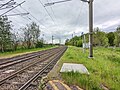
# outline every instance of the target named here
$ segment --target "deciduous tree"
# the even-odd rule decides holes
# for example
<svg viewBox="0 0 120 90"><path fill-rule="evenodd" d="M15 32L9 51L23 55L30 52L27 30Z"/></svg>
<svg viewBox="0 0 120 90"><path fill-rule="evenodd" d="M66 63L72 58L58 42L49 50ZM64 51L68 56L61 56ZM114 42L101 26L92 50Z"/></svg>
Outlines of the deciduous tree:
<svg viewBox="0 0 120 90"><path fill-rule="evenodd" d="M1 18L0 16L0 48L1 52L3 52L8 48L11 46L11 34L10 30L12 30L11 25L9 20L8 22L8 18L6 16L2 16Z"/></svg>

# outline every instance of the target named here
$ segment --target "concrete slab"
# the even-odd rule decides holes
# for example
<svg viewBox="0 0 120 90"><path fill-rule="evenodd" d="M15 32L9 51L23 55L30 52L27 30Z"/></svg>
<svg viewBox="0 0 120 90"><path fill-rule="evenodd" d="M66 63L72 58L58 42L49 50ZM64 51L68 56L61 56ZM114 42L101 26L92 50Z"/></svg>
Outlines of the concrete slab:
<svg viewBox="0 0 120 90"><path fill-rule="evenodd" d="M82 74L89 74L89 73L87 69L83 64L79 64L69 63L63 63L63 65L60 71L61 72L69 72L73 71L74 72L78 72Z"/></svg>

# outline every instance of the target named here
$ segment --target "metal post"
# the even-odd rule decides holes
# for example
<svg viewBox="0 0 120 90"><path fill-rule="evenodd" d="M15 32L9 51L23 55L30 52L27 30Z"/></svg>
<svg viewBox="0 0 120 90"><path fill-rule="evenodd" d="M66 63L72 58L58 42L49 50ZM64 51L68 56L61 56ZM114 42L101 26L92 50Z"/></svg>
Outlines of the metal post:
<svg viewBox="0 0 120 90"><path fill-rule="evenodd" d="M74 42L73 35L72 33L72 46L74 46Z"/></svg>
<svg viewBox="0 0 120 90"><path fill-rule="evenodd" d="M93 56L93 0L91 0L88 2L89 6L89 45L90 43L89 52L89 58L92 58Z"/></svg>
<svg viewBox="0 0 120 90"><path fill-rule="evenodd" d="M84 46L84 54L86 50L86 41L85 34L83 34Z"/></svg>
<svg viewBox="0 0 120 90"><path fill-rule="evenodd" d="M59 44L61 44L61 38L59 38Z"/></svg>
<svg viewBox="0 0 120 90"><path fill-rule="evenodd" d="M44 34L42 34L43 38L42 36L42 43L44 43Z"/></svg>
<svg viewBox="0 0 120 90"><path fill-rule="evenodd" d="M54 38L53 39L54 36L52 34L52 44L53 46L53 42Z"/></svg>
<svg viewBox="0 0 120 90"><path fill-rule="evenodd" d="M82 32L81 34L82 38L82 42L83 54L84 52L84 33Z"/></svg>

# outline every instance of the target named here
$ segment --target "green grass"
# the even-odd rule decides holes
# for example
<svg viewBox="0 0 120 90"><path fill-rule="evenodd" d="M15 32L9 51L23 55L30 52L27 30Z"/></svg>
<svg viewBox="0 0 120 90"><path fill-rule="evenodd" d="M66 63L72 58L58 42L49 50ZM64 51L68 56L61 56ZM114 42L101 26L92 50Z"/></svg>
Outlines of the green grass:
<svg viewBox="0 0 120 90"><path fill-rule="evenodd" d="M59 64L61 67L64 62L77 63L84 64L87 68L90 74L91 75L83 75L76 72L76 73L71 72L67 73L62 73L62 79L69 85L77 85L84 89L89 90L102 90L100 86L103 85L107 87L111 90L120 90L119 87L120 89L120 48L115 49L109 48L104 48L100 47L94 48L94 57L93 59L89 59L88 56L89 54L87 49L86 53L83 53L81 48L73 47L69 47L68 49L61 59L59 63ZM60 71L60 68L59 69Z"/></svg>
<svg viewBox="0 0 120 90"><path fill-rule="evenodd" d="M35 52L48 49L56 47L57 46L45 46L47 47L40 48L26 49L21 49L14 51L1 53L0 51L0 58L7 58L15 56L24 54L28 53Z"/></svg>

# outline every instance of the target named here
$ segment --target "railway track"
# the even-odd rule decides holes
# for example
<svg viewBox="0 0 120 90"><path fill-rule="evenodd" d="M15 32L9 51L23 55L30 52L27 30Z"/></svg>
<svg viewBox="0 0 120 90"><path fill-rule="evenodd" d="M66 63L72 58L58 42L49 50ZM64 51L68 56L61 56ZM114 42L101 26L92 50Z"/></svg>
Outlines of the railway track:
<svg viewBox="0 0 120 90"><path fill-rule="evenodd" d="M9 58L4 58L0 59L0 65L2 62L9 61L10 61L22 59L33 55L39 53L44 52L50 50L57 49L58 47L54 48L53 48L46 50L45 50L34 52L21 55L19 55Z"/></svg>
<svg viewBox="0 0 120 90"><path fill-rule="evenodd" d="M22 62L24 62L25 61L39 56L40 58L40 56L45 54L49 52L51 52L51 50L52 50L54 49L50 49L48 50L46 50L32 53L19 56L18 56L11 58L4 59L0 59L0 69L2 69L9 66ZM55 49L59 49L58 48L54 48L55 51Z"/></svg>
<svg viewBox="0 0 120 90"><path fill-rule="evenodd" d="M4 78L5 77L9 74L10 75L17 70L18 70L24 67L30 65L28 64L35 63L33 62L40 58L44 57L53 52L60 49L60 47L57 47L59 48L55 48L50 50L45 50L44 52L40 52L39 54L39 52L32 55L35 55L33 56L19 60L19 58L17 61L17 59L11 62L9 62L0 66L0 67L4 67L0 69L0 78ZM38 57L35 57L36 56Z"/></svg>
<svg viewBox="0 0 120 90"><path fill-rule="evenodd" d="M17 70L10 75L9 75L4 78L0 80L0 90L27 90L25 89L30 90L37 90L38 88L39 82L38 78L40 79L42 76L43 75L49 72L53 67L56 63L59 58L60 58L67 48L68 47L61 47L57 48L53 50L52 50L49 52L43 57L37 58L37 60L33 61L35 62L30 63L26 66L18 70ZM32 85L34 84L32 83L38 83L36 84Z"/></svg>

